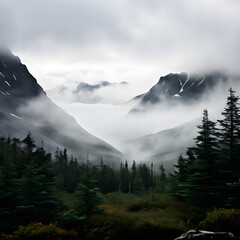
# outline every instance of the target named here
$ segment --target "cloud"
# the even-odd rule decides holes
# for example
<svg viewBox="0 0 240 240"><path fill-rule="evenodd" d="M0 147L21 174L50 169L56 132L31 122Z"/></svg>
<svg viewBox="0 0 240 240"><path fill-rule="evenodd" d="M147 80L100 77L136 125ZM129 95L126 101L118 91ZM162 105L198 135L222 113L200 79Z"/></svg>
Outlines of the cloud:
<svg viewBox="0 0 240 240"><path fill-rule="evenodd" d="M1 20L0 25L3 37L10 47L26 56L31 55L31 59L35 58L46 61L51 66L53 59L59 64L68 62L69 64L78 63L78 67L93 66L99 66L105 70L119 66L124 67L129 66L135 67L136 76L139 76L138 72L144 67L150 71L158 69L159 75L173 72L199 70L210 68L222 68L232 71L239 72L238 64L239 60L240 20L239 12L240 4L237 0L210 1L187 0L135 1L118 0L114 1L92 0L87 1L83 0L78 1L74 0L55 0L49 1L45 0L37 1L24 0L18 2L11 0L2 0L0 10Z"/></svg>
<svg viewBox="0 0 240 240"><path fill-rule="evenodd" d="M64 85L59 85L52 89L47 91L48 96L52 99L59 104L60 103L79 103L94 104L98 103L107 104L121 104L129 99L129 93L126 91L128 87L128 82L115 83L111 83L106 81L101 81L94 84L90 84L82 82L75 81L69 82Z"/></svg>
<svg viewBox="0 0 240 240"><path fill-rule="evenodd" d="M80 125L91 132L93 134L100 137L106 141L111 143L121 151L128 154L127 156L136 160L150 159L154 152L157 154L159 149L162 149L161 144L173 139L173 137L155 140L156 145L154 145L154 141L148 144L153 145L146 150L146 146L142 151L140 144L134 146L135 143L139 142L134 140L146 136L144 135L154 134L167 129L173 128L194 119L200 119L202 115L203 110L207 108L209 112L209 116L210 120L215 121L218 119L222 119L221 113L226 105L226 101L228 94L227 90L231 87L237 91L236 95L240 94L239 77L238 79L222 84L217 85L213 90L202 96L202 98L192 104L159 105L145 113L134 114L128 115L129 110L137 103L131 102L124 105L111 105L101 104L89 105L77 103L65 104L61 103L61 107L67 111L70 115L74 115ZM191 125L191 129L195 129L190 135L189 132L189 127L187 128L188 132L181 131L181 134L172 145L181 148L183 154L188 145L184 143L194 144L193 137L196 137L196 126L202 120L198 120L198 123L194 122L195 125Z"/></svg>
<svg viewBox="0 0 240 240"><path fill-rule="evenodd" d="M147 91L157 82L159 77L172 72L196 72L218 70L239 74L240 50L240 0L190 0L162 0L158 1L152 0L147 1L141 0L50 0L23 0L19 1L9 0L1 0L0 16L1 42L6 44L20 57L40 83L46 91L62 83L70 88L74 82L80 82L95 83L100 81L119 82L126 81L130 83L123 96L126 100L139 94ZM153 113L148 116L136 118L124 118L128 105L119 110L117 106L107 106L103 104L92 106L80 104L65 104L66 97L60 105L67 111L77 116L80 123L93 133L103 138L115 141L119 145L120 140L156 132L167 127L172 127L176 124L175 120L180 123L192 117L201 115L202 108L209 107L207 102L197 109L181 110L170 111L163 116ZM212 110L222 108L225 99L219 103L217 95L213 95L210 106ZM109 97L108 101L115 102L118 92L100 92L99 94ZM119 90L119 94L124 94Z"/></svg>

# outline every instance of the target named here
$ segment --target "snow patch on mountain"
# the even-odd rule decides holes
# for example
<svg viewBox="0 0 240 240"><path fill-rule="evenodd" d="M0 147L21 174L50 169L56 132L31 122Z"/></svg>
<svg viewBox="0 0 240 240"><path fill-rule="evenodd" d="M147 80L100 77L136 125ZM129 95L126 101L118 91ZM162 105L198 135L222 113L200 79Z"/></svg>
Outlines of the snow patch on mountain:
<svg viewBox="0 0 240 240"><path fill-rule="evenodd" d="M2 94L2 95L6 96L6 94L2 91L0 91Z"/></svg>
<svg viewBox="0 0 240 240"><path fill-rule="evenodd" d="M18 116L12 113L10 113L10 115L20 120L23 119Z"/></svg>
<svg viewBox="0 0 240 240"><path fill-rule="evenodd" d="M1 62L6 69L7 67L3 61L1 61Z"/></svg>
<svg viewBox="0 0 240 240"><path fill-rule="evenodd" d="M15 75L13 73L13 77L16 82L17 80L17 79Z"/></svg>
<svg viewBox="0 0 240 240"><path fill-rule="evenodd" d="M10 88L11 86L8 81L5 81L6 85L7 84Z"/></svg>

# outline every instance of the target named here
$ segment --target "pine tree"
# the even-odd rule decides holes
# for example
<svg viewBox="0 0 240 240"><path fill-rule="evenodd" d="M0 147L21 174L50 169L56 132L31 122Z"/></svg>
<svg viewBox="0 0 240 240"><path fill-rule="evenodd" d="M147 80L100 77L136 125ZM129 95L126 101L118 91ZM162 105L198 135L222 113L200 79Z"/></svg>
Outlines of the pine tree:
<svg viewBox="0 0 240 240"><path fill-rule="evenodd" d="M98 185L101 190L102 193L104 194L112 192L117 190L118 188L118 183L115 172L112 168L104 164L102 159L101 157L101 162L99 168L98 181Z"/></svg>
<svg viewBox="0 0 240 240"><path fill-rule="evenodd" d="M204 109L203 113L202 124L197 126L199 130L198 135L195 139L196 147L192 148L192 151L194 155L195 161L191 161L190 166L188 161L188 172L186 190L187 190L188 200L191 204L196 206L206 208L210 207L214 205L217 197L219 189L216 185L216 176L215 171L219 148L217 142L218 141L217 136L216 123L209 120L208 115L208 111Z"/></svg>
<svg viewBox="0 0 240 240"><path fill-rule="evenodd" d="M71 156L71 159L65 168L64 175L66 189L69 193L73 193L76 189L80 181L81 177L80 167L76 159L74 160L73 161L73 156Z"/></svg>
<svg viewBox="0 0 240 240"><path fill-rule="evenodd" d="M12 144L13 154L14 162L16 165L17 161L18 147L19 147L20 141L18 138L17 138L13 138L12 140Z"/></svg>
<svg viewBox="0 0 240 240"><path fill-rule="evenodd" d="M160 179L159 185L159 189L160 193L164 193L165 191L165 186L167 177L166 174L165 169L162 163L159 168L160 172L160 177L159 181Z"/></svg>
<svg viewBox="0 0 240 240"><path fill-rule="evenodd" d="M40 164L38 163L41 161L36 161L36 158L33 152L33 159L28 164L24 170L23 175L20 180L20 186L21 192L19 198L19 203L18 208L19 214L23 217L25 224L34 221L39 221L47 223L49 219L53 219L56 212L56 207L58 206L58 202L56 197L54 193L55 189L55 173L52 166L51 159L49 159Z"/></svg>
<svg viewBox="0 0 240 240"><path fill-rule="evenodd" d="M134 159L133 162L131 169L130 180L130 192L133 193L135 192L135 184L134 184L136 176L136 170L137 172L136 163Z"/></svg>
<svg viewBox="0 0 240 240"><path fill-rule="evenodd" d="M120 185L120 190L124 193L129 193L129 175L128 164L126 160L125 163L124 167L123 168L121 164L120 175L121 182Z"/></svg>
<svg viewBox="0 0 240 240"><path fill-rule="evenodd" d="M192 148L195 155L198 161L206 161L206 164L212 164L216 161L218 150L217 137L216 135L217 131L216 127L216 123L209 120L208 115L208 111L205 109L203 112L202 124L197 126L199 130L198 135L195 139L196 147Z"/></svg>
<svg viewBox="0 0 240 240"><path fill-rule="evenodd" d="M2 231L6 229L12 228L12 224L16 224L16 218L13 217L17 214L16 207L15 207L18 203L18 194L19 196L18 186L16 166L14 163L13 153L11 151L11 139L9 138L7 139L2 139L1 143L1 150L3 151L3 155L1 156L0 167L0 231Z"/></svg>
<svg viewBox="0 0 240 240"><path fill-rule="evenodd" d="M219 170L220 174L219 176L219 181L222 187L221 192L224 197L225 201L225 205L229 207L239 207L239 194L240 186L239 182L240 172L240 117L239 96L235 96L235 92L231 87L229 90L229 95L227 99L227 103L222 114L224 118L218 121L220 126L220 139L219 143L222 149L221 154L221 161L219 165Z"/></svg>
<svg viewBox="0 0 240 240"><path fill-rule="evenodd" d="M220 145L222 149L222 153L221 154L222 158L222 162L225 164L224 168L229 170L228 182L235 181L239 178L240 174L240 136L239 132L240 130L240 115L239 100L239 96L235 96L235 91L230 88L229 91L229 95L227 99L227 104L222 113L224 119L218 121L220 125Z"/></svg>
<svg viewBox="0 0 240 240"><path fill-rule="evenodd" d="M26 144L26 148L28 159L28 161L30 161L32 157L32 153L35 146L36 148L36 146L33 139L32 140L31 133L29 132L25 139L22 140L22 143Z"/></svg>
<svg viewBox="0 0 240 240"><path fill-rule="evenodd" d="M187 185L188 170L189 166L187 161L188 160L182 157L184 156L180 155L177 162L177 165L174 165L175 168L174 173L175 174L171 175L172 185L172 189L171 191L173 196L181 200L185 200L187 196L186 183Z"/></svg>
<svg viewBox="0 0 240 240"><path fill-rule="evenodd" d="M151 185L151 178L150 171L146 164L144 163L145 164L141 164L140 163L139 168L138 170L142 179L145 191L147 191Z"/></svg>
<svg viewBox="0 0 240 240"><path fill-rule="evenodd" d="M63 175L64 170L64 166L63 162L62 151L58 151L60 150L57 148L55 153L55 157L53 165L54 165L55 173L55 179L56 185L59 190L64 190L64 173Z"/></svg>
<svg viewBox="0 0 240 240"><path fill-rule="evenodd" d="M78 215L79 216L86 215L84 216L88 217L95 213L99 212L99 205L101 204L102 200L100 193L100 189L97 186L97 182L93 177L93 169L87 161L86 170L83 176L82 181L78 186L77 188L76 195L77 204L76 204Z"/></svg>
<svg viewBox="0 0 240 240"><path fill-rule="evenodd" d="M143 180L140 174L139 169L139 167L136 172L136 176L134 180L134 194L140 195L145 192Z"/></svg>

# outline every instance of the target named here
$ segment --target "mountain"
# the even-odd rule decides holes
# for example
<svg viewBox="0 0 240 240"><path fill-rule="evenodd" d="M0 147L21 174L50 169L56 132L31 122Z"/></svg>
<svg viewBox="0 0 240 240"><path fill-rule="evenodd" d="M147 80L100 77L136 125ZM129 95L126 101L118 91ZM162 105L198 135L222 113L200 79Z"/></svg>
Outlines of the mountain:
<svg viewBox="0 0 240 240"><path fill-rule="evenodd" d="M131 112L138 112L141 108L146 110L149 106L156 105L160 103L182 103L187 104L196 102L200 99L205 95L209 94L212 90L220 84L228 83L228 77L221 73L214 73L199 75L201 74L194 74L190 75L186 73L171 73L167 75L160 77L158 83L153 86L149 91L144 94L140 95L137 105L133 108Z"/></svg>
<svg viewBox="0 0 240 240"><path fill-rule="evenodd" d="M126 150L125 152L129 159L136 159L143 162L152 162L159 165L162 163L167 164L168 168L172 168L172 166L177 160L180 154L185 154L188 147L194 146L194 142L193 138L196 137L198 129L195 127L201 123L201 119L199 118L185 123L173 128L164 130L154 134L150 134L140 138L130 141L126 143Z"/></svg>
<svg viewBox="0 0 240 240"><path fill-rule="evenodd" d="M22 138L26 136L29 131L31 132L38 145L43 141L46 149L54 153L57 147L63 148L66 147L70 153L82 160L86 160L87 154L90 161L98 160L102 157L107 162L119 162L122 158L122 154L116 149L107 143L90 134L79 125L74 118L69 115L51 101L36 80L28 71L26 66L22 64L19 58L15 56L6 48L0 49L0 122L1 126L0 131L0 136L12 136Z"/></svg>
<svg viewBox="0 0 240 240"><path fill-rule="evenodd" d="M104 87L111 86L118 84L120 85L124 85L128 84L127 82L113 83L111 83L107 81L100 81L100 82L96 84L91 84L93 85L86 83L82 82L78 84L76 88L73 92L73 93L77 94L82 91L88 91L92 92L96 90Z"/></svg>
<svg viewBox="0 0 240 240"><path fill-rule="evenodd" d="M56 87L50 90L48 90L48 94L52 99L56 99L59 103L60 102L64 95L64 101L66 101L69 103L75 103L94 104L101 103L105 104L109 104L116 103L116 100L108 96L113 92L120 91L124 91L125 88L128 83L123 81L119 83L115 82L101 81L95 84L91 84L84 82L70 84L67 86L63 85L59 85Z"/></svg>

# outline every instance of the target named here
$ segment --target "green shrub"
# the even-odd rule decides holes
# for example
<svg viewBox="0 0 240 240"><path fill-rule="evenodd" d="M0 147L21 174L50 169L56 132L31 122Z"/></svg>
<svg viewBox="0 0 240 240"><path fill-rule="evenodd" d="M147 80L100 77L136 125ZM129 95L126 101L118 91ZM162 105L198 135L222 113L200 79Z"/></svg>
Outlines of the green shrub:
<svg viewBox="0 0 240 240"><path fill-rule="evenodd" d="M72 228L78 231L78 230L82 228L83 226L84 220L87 218L84 216L80 216L79 211L72 209L65 211L59 216L59 220L58 222L59 226L64 228L65 229L72 229Z"/></svg>
<svg viewBox="0 0 240 240"><path fill-rule="evenodd" d="M1 240L78 240L78 234L73 230L68 231L57 227L56 224L43 225L42 223L32 223L27 226L19 226L19 229L12 234L7 235L3 233L0 237Z"/></svg>
<svg viewBox="0 0 240 240"><path fill-rule="evenodd" d="M206 217L201 223L200 221L199 227L202 229L214 231L229 231L235 233L240 233L240 209L227 209L221 208L223 209L215 209L214 211L208 212Z"/></svg>

